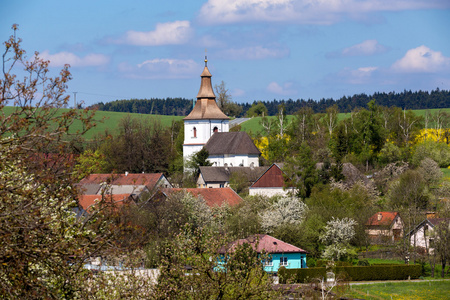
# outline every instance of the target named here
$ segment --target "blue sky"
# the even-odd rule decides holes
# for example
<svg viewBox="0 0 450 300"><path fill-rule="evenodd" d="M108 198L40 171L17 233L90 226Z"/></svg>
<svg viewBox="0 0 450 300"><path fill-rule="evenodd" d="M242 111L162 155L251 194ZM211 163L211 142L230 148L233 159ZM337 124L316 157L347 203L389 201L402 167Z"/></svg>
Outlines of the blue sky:
<svg viewBox="0 0 450 300"><path fill-rule="evenodd" d="M19 24L19 35L29 56L36 51L51 62L52 71L55 76L65 63L70 64L73 80L69 82L69 93L77 92L77 101L83 100L86 105L119 99L181 97L191 99L197 97L205 52L207 48L208 66L212 74L213 85L224 81L235 102L250 102L254 100L339 98L353 94L410 90L450 89L450 0L220 0L160 1L147 0L71 1L51 0L33 1L15 0L2 3L0 22L0 40L5 42L12 33L11 24Z"/></svg>

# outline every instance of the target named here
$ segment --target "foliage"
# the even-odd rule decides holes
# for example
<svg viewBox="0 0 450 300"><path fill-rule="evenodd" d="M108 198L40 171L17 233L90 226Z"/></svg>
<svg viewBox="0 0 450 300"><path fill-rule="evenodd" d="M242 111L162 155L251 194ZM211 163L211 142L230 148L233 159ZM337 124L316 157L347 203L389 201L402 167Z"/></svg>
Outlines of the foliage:
<svg viewBox="0 0 450 300"><path fill-rule="evenodd" d="M278 295L271 287L271 279L263 269L262 262L263 258L256 253L249 244L238 245L230 250L225 247L228 242L226 236L199 229L192 231L188 226L164 247L164 258L160 267L161 273L151 299L166 299L171 298L190 299L273 299ZM218 252L220 248L225 250L222 254Z"/></svg>
<svg viewBox="0 0 450 300"><path fill-rule="evenodd" d="M293 225L298 225L302 222L306 215L308 209L306 205L299 199L295 197L282 197L275 202L267 209L260 214L261 220L261 225L263 230L269 233L279 226L288 224Z"/></svg>
<svg viewBox="0 0 450 300"><path fill-rule="evenodd" d="M212 166L212 163L208 160L209 154L205 147L201 149L201 150L193 154L191 158L186 162L187 168L191 170L195 178L197 178L200 173L200 166Z"/></svg>
<svg viewBox="0 0 450 300"><path fill-rule="evenodd" d="M417 144L414 148L414 152L411 161L413 165L419 166L421 161L427 157L432 159L438 163L440 167L446 167L450 166L450 146L445 143L441 143L428 140Z"/></svg>
<svg viewBox="0 0 450 300"><path fill-rule="evenodd" d="M428 186L434 186L438 184L441 181L443 174L439 166L435 161L430 158L426 158L421 161L419 170L423 173L423 177Z"/></svg>
<svg viewBox="0 0 450 300"><path fill-rule="evenodd" d="M421 266L418 264L414 265L389 265L367 266L349 266L335 267L336 274L342 273L346 273L350 277L352 281L360 281L383 280L404 280L409 278L414 279L418 279L421 275Z"/></svg>
<svg viewBox="0 0 450 300"><path fill-rule="evenodd" d="M233 116L235 117L240 116L243 110L242 106L239 105L233 102L232 103L232 98L230 94L229 95L229 90L227 89L224 81L220 81L222 82L218 85L215 85L214 88L217 95L216 101L219 107L225 115L229 116Z"/></svg>
<svg viewBox="0 0 450 300"><path fill-rule="evenodd" d="M40 59L37 52L29 61L25 56L25 52L21 47L21 40L14 36L18 25L13 25L14 34L4 45L2 76L0 80L0 236L0 298L11 299L70 299L80 297L85 292L87 273L83 266L87 258L104 252L116 231L110 219L104 218L101 212L95 211L83 218L77 218L75 212L78 207L76 191L73 186L72 168L73 164L72 156L66 154L73 152L74 141L92 126L92 112L77 110L58 111L66 106L69 98L66 94L67 83L71 77L68 66L64 67L58 76L53 78L49 77L48 61ZM83 124L78 131L74 132L69 129L76 119ZM5 113L4 107L9 104L15 105L13 110ZM21 80L15 73L21 74Z"/></svg>
<svg viewBox="0 0 450 300"><path fill-rule="evenodd" d="M268 115L268 113L267 109L264 104L260 101L257 101L259 102L253 104L250 109L249 108L246 114L247 117L251 117L266 116Z"/></svg>
<svg viewBox="0 0 450 300"><path fill-rule="evenodd" d="M351 249L349 249L349 244L350 240L354 237L355 233L354 226L357 224L355 220L348 218L338 219L332 218L332 220L328 221L325 227L325 232L320 236L320 240L327 244L324 252L323 257L327 259L338 260L344 260L348 258L352 253Z"/></svg>
<svg viewBox="0 0 450 300"><path fill-rule="evenodd" d="M311 267L303 269L287 269L284 267L280 267L278 272L280 283L284 284L289 283L306 283L310 282L313 278L326 278L326 267L321 267L317 268Z"/></svg>

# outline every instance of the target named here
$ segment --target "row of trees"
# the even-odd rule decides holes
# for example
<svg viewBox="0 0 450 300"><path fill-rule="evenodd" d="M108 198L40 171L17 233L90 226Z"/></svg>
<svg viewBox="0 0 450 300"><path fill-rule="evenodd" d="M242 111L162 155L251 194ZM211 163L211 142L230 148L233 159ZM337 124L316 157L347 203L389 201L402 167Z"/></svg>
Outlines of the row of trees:
<svg viewBox="0 0 450 300"><path fill-rule="evenodd" d="M303 108L310 107L314 113L323 113L330 107L335 106L342 112L350 112L356 107L360 107L367 108L370 101L375 100L379 105L389 107L395 106L407 109L428 109L447 108L450 100L450 91L437 89L430 92L426 91L410 91L383 93L379 92L369 95L363 93L351 96L344 96L338 99L333 98L316 100L310 99L285 100L259 101L261 100L245 103L233 103L224 82L223 81L215 87L216 95L218 104L227 115L235 117L254 114L248 112L253 106L258 105L264 106L266 111L265 115L273 116L277 114L279 105L284 105L287 114L293 114ZM148 114L175 115L184 116L188 114L192 108L193 100L182 98L168 98L164 99L153 98L149 99L138 99L118 100L106 103L101 102L91 107L99 110Z"/></svg>

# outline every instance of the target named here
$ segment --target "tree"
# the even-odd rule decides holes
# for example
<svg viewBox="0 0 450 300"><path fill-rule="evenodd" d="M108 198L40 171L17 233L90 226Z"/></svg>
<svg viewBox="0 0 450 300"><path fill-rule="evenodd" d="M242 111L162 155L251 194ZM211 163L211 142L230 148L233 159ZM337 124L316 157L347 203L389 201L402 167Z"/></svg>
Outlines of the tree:
<svg viewBox="0 0 450 300"><path fill-rule="evenodd" d="M253 104L247 112L247 117L254 117L263 116L263 117L268 115L268 111L265 105L260 101L257 102Z"/></svg>
<svg viewBox="0 0 450 300"><path fill-rule="evenodd" d="M297 198L293 197L282 197L276 201L273 205L266 210L261 213L261 225L264 230L269 233L273 232L276 227L289 224L292 225L298 225L304 220L307 210L307 206L302 201Z"/></svg>
<svg viewBox="0 0 450 300"><path fill-rule="evenodd" d="M349 248L349 244L350 240L354 237L355 233L354 226L357 224L355 220L349 218L337 219L332 218L332 220L328 221L325 230L324 234L320 236L320 240L326 243L327 245L323 254L323 257L327 259L338 260L343 260L347 259L353 253Z"/></svg>
<svg viewBox="0 0 450 300"><path fill-rule="evenodd" d="M219 107L226 115L231 116L238 116L242 113L243 109L242 106L239 105L233 102L232 99L231 95L229 94L229 90L227 89L224 81L220 81L222 82L218 85L214 86L217 96L216 101Z"/></svg>
<svg viewBox="0 0 450 300"><path fill-rule="evenodd" d="M68 66L63 67L58 77L49 77L48 61L40 59L37 52L29 61L21 47L21 39L16 37L17 25L13 25L14 34L4 45L2 76L0 80L0 274L0 298L11 299L74 298L85 290L86 280L89 276L83 266L87 258L99 254L111 240L110 222L102 217L100 213L92 213L89 217L77 218L74 209L78 208L76 190L73 185L72 166L66 154L73 145L71 136L78 136L93 126L91 112L76 110L63 111L59 109L67 106L69 98L66 94L67 83L71 77ZM58 166L57 171L42 165L43 157L52 157ZM82 130L77 131L69 130L74 122L80 122ZM21 74L19 79L15 72ZM7 109L8 104L14 106Z"/></svg>
<svg viewBox="0 0 450 300"><path fill-rule="evenodd" d="M201 149L201 150L193 154L191 158L187 163L187 167L192 170L193 175L194 175L196 179L200 173L200 166L212 166L212 163L208 160L209 154L205 147Z"/></svg>

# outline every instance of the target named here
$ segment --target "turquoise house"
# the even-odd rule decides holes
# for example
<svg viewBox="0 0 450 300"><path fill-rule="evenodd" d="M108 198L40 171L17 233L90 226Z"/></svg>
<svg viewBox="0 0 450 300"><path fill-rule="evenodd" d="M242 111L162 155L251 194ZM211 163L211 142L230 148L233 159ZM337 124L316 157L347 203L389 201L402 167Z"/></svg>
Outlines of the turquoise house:
<svg viewBox="0 0 450 300"><path fill-rule="evenodd" d="M268 254L269 259L263 262L265 271L269 273L277 273L279 268L283 266L289 269L307 268L306 257L307 251L300 248L284 242L269 235L263 234L256 234L244 239L240 239L232 243L230 248L236 245L240 245L246 243L250 244L255 251L259 254L264 253Z"/></svg>

